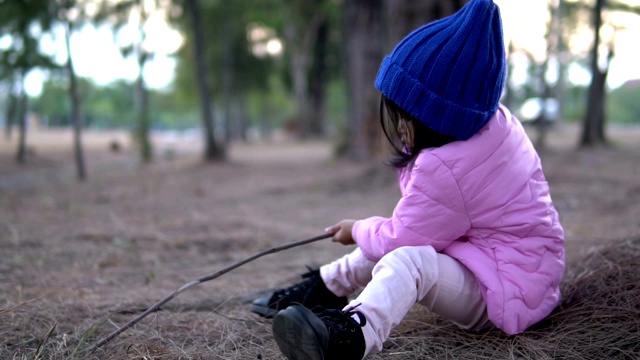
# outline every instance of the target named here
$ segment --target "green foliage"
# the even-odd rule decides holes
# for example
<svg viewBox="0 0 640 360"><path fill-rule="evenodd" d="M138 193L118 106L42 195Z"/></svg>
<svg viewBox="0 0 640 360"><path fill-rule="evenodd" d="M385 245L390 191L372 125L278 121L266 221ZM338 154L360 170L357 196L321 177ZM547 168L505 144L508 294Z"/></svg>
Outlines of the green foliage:
<svg viewBox="0 0 640 360"><path fill-rule="evenodd" d="M252 120L252 124L262 127L280 127L295 116L295 106L291 97L285 88L281 78L277 76L273 75L269 80L269 85L270 91L253 90L248 93L248 99L249 115Z"/></svg>
<svg viewBox="0 0 640 360"><path fill-rule="evenodd" d="M612 91L607 95L606 112L606 118L609 123L628 124L640 124L640 102L637 101L640 99L640 86L633 86L629 85L620 87ZM564 112L563 116L566 121L580 121L584 118L588 88L581 86L575 86L568 89L565 95Z"/></svg>
<svg viewBox="0 0 640 360"><path fill-rule="evenodd" d="M198 127L201 125L200 113L198 108L194 106L186 106L178 100L174 94L170 93L154 91L149 91L151 110L150 114L154 128L169 129L184 129Z"/></svg>
<svg viewBox="0 0 640 360"><path fill-rule="evenodd" d="M49 80L44 83L41 95L37 98L31 101L32 110L44 116L47 123L51 126L68 126L70 122L70 117L71 109L68 92L67 80L56 77Z"/></svg>
<svg viewBox="0 0 640 360"><path fill-rule="evenodd" d="M565 121L574 122L581 121L584 117L588 89L583 86L574 86L569 88L565 95L564 100L564 111L563 118Z"/></svg>
<svg viewBox="0 0 640 360"><path fill-rule="evenodd" d="M286 24L302 30L319 13L326 17L329 24L327 59L327 79L326 118L330 126L340 128L346 121L347 100L340 52L342 11L341 2L322 0L299 1L291 0L264 0L258 1L209 0L200 2L203 30L206 43L206 59L212 96L216 103L215 110L219 112L226 98L236 104L242 98L251 124L281 126L296 116L295 104L291 95L290 74L287 70L287 56L273 57L258 57L251 52L248 30L251 25L258 25L270 29L275 37L283 40ZM41 67L57 67L50 59L39 54L37 35L47 31L55 20L53 6L58 3L46 0L14 1L0 0L0 31L12 37L11 46L0 53L0 76L7 78L18 71ZM178 54L177 75L172 92L149 91L149 114L153 128L185 128L199 126L198 96L196 92L191 28L184 9L181 13L171 11L176 17L172 20L181 30L186 42ZM134 128L136 123L133 85L122 80L100 88L86 79L80 79L85 125L95 128ZM53 72L52 78L44 84L42 95L30 102L33 110L43 115L52 126L68 126L70 110L66 78L60 73ZM638 90L620 88L610 93L607 106L609 122L638 123L639 114ZM565 2L564 22L565 42L588 21L590 2ZM94 21L110 23L116 29L126 22L128 11L139 4L138 0L126 0L108 8L108 2L98 2L104 9ZM584 112L586 88L571 88L565 96L565 116L569 121L580 119ZM521 101L538 93L535 83L527 83L518 91L517 98ZM609 4L609 10L638 13L638 8L612 0ZM230 74L233 85L227 89L224 85L224 76ZM181 1L170 1L173 9L181 6ZM225 46L230 46L231 58L225 56ZM529 71L533 79L536 71L532 62ZM289 45L285 43L284 51L290 51Z"/></svg>
<svg viewBox="0 0 640 360"><path fill-rule="evenodd" d="M327 111L327 120L328 124L339 128L345 124L346 124L346 116L348 109L346 87L343 81L333 80L328 84Z"/></svg>
<svg viewBox="0 0 640 360"><path fill-rule="evenodd" d="M270 70L273 66L273 60L268 58L258 58L251 53L247 35L248 19L252 10L251 3L240 1L206 1L200 3L203 32L205 36L205 56L210 78L208 80L214 99L223 93L223 76L225 71L231 71L234 85L232 90L235 94L242 93L251 89L266 90ZM185 39L185 44L179 53L179 62L177 71L176 90L195 103L197 96L195 92L193 39L188 17L183 16L174 20L181 29ZM230 37L226 39L231 45L230 53L232 57L225 64L224 49L225 37Z"/></svg>
<svg viewBox="0 0 640 360"><path fill-rule="evenodd" d="M39 40L40 35L50 29L54 20L54 8L48 0L32 0L30 1L0 1L0 34L11 37L10 46L3 50L0 56L0 80L7 80L11 81L22 76L35 67L51 68L58 67L50 56L40 53Z"/></svg>
<svg viewBox="0 0 640 360"><path fill-rule="evenodd" d="M640 102L637 100L640 99L640 86L636 85L635 86L629 85L627 86L621 86L610 93L608 97L607 109L607 119L613 123L636 124L640 124Z"/></svg>
<svg viewBox="0 0 640 360"><path fill-rule="evenodd" d="M607 6L610 10L636 14L640 16L640 5L632 5L627 2L623 1L611 1L611 0L607 2Z"/></svg>
<svg viewBox="0 0 640 360"><path fill-rule="evenodd" d="M314 16L321 15L328 22L326 70L329 79L343 81L340 57L340 36L341 6L334 1L319 0L307 1L277 0L245 1L223 0L200 1L203 31L205 35L206 65L208 69L208 82L218 109L223 108L223 101L230 101L235 103L237 98L245 99L250 103L249 110L250 122L258 123L268 122L275 126L283 124L283 119L295 117L295 113L290 113L293 100L280 101L282 96L291 98L292 89L287 52L291 50L291 45L284 43L284 55L273 57L258 57L251 50L252 43L249 38L250 27L256 26L266 29L270 37L274 37L284 42L285 25L292 24L302 34ZM172 20L180 27L185 38L185 43L179 54L179 59L175 84L175 95L180 103L195 106L198 98L195 90L193 42L189 19L183 15ZM225 88L225 78L231 78L230 88ZM230 46L230 52L231 56L225 55L225 46ZM276 111L277 106L284 106L280 111ZM317 66L314 56L312 66ZM266 104L267 99L271 99L272 103Z"/></svg>
<svg viewBox="0 0 640 360"><path fill-rule="evenodd" d="M102 128L116 127L127 128L134 128L137 117L134 99L134 86L126 81L121 80L104 87L98 87L92 86L84 92L83 107L86 126ZM83 84L88 84L84 80Z"/></svg>
<svg viewBox="0 0 640 360"><path fill-rule="evenodd" d="M98 87L86 79L79 79L80 94L83 94L83 110L85 126L97 128L122 127L133 127L134 119L133 89L131 85L123 81L116 82L108 86ZM54 77L44 82L42 94L32 101L32 110L46 118L50 126L70 126L70 101L68 95L68 89L67 80L59 77Z"/></svg>
<svg viewBox="0 0 640 360"><path fill-rule="evenodd" d="M83 96L83 106L84 122L87 127L94 128L118 128L133 129L136 125L136 112L134 100L134 85L122 80L110 84L106 86L98 86L86 79L79 79L80 92ZM172 93L149 91L151 109L150 116L154 128L167 128L180 129L197 126L198 122L198 115L197 108L186 106L178 101ZM49 126L70 126L70 102L68 96L67 80L59 77L53 77L44 83L42 94L31 101L32 105L32 110L46 119Z"/></svg>
<svg viewBox="0 0 640 360"><path fill-rule="evenodd" d="M225 0L200 1L203 30L206 43L206 59L212 96L218 106L214 109L219 112L223 106L222 101L247 104L246 109L249 123L268 123L272 126L280 126L295 116L295 108L286 79L289 74L286 70L285 57L259 57L252 53L248 33L250 27L256 25L272 30L272 35L282 40L284 24L294 21L300 29L317 13L319 6L332 25L329 32L328 69L329 78L340 82L339 31L340 5L332 1L316 0L308 3L291 1L267 0L256 2ZM177 76L171 93L149 92L149 115L153 128L184 128L198 126L198 97L196 92L190 19L182 8L182 12L169 11L177 17L171 20L181 28L185 43L178 55ZM85 126L96 128L135 128L134 86L122 81L99 87L85 79L79 79L83 104L83 118ZM51 77L44 85L42 94L32 102L32 110L42 115L51 126L69 126L70 106L68 95L68 80L59 72L51 72ZM92 22L112 24L115 32L126 23L129 12L140 4L138 0L126 0L113 5L103 1L99 2L100 10ZM44 0L28 1L26 8L36 11L45 21L61 21L50 16L55 3ZM0 23L9 22L10 8L23 8L16 2L0 2L6 11L0 11ZM335 111L345 106L327 105L327 116L333 119L344 118ZM332 92L326 101L344 102L344 92L337 96ZM173 1L170 5L174 10L182 5L181 1ZM225 75L230 75L232 86L225 87ZM15 62L0 68L15 70ZM82 21L88 21L86 14L82 13ZM72 6L80 8L74 0ZM1 56L9 56L8 50ZM31 44L37 46L35 38ZM7 25L1 25L4 30Z"/></svg>

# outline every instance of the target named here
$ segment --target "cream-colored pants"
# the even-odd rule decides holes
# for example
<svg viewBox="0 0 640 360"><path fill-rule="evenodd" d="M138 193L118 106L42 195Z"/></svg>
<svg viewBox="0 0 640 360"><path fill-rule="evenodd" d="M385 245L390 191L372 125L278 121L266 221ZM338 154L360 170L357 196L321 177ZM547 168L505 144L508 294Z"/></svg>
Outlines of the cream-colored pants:
<svg viewBox="0 0 640 360"><path fill-rule="evenodd" d="M320 268L320 274L327 287L338 296L347 296L362 290L359 296L350 302L349 306L361 304L357 309L365 315L367 322L363 329L366 345L365 355L373 354L382 350L383 344L392 330L404 318L415 303L420 303L430 311L446 318L464 329L482 329L490 325L487 315L486 304L482 296L475 276L464 266L456 260L446 255L438 253L430 245L419 247L401 247L387 254L376 263L366 259L359 248L339 259Z"/></svg>

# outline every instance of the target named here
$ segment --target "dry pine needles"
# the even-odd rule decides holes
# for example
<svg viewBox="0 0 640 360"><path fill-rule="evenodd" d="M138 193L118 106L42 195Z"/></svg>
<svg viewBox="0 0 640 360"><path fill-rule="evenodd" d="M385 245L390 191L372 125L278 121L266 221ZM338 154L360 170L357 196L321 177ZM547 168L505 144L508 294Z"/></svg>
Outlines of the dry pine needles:
<svg viewBox="0 0 640 360"><path fill-rule="evenodd" d="M545 320L518 336L507 336L498 331L481 334L474 334L460 330L456 326L439 319L431 319L420 322L418 326L413 322L397 332L388 342L383 358L421 359L640 359L640 237L633 239L611 243L606 246L590 249L579 262L568 265L562 288L563 298L559 307Z"/></svg>

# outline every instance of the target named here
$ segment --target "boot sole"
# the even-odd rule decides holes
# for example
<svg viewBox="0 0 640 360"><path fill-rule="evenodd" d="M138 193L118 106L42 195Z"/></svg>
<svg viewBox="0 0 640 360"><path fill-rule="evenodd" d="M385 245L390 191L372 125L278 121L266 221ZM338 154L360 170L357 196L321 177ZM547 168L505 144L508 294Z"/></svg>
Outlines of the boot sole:
<svg viewBox="0 0 640 360"><path fill-rule="evenodd" d="M292 360L323 360L324 358L322 345L319 340L319 337L314 328L300 309L296 307L290 307L279 312L275 317L273 323L273 335L278 346L287 359Z"/></svg>

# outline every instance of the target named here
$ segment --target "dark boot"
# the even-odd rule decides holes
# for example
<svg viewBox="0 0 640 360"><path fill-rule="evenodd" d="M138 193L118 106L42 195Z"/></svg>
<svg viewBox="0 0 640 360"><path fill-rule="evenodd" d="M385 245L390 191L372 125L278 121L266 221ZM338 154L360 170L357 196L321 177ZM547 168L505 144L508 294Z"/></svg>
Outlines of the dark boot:
<svg viewBox="0 0 640 360"><path fill-rule="evenodd" d="M327 289L317 269L313 270L302 275L303 281L287 288L277 290L267 296L255 299L252 303L251 311L269 318L274 316L281 310L295 303L300 304L311 309L317 306L329 308L344 308L348 303L347 298L337 296Z"/></svg>
<svg viewBox="0 0 640 360"><path fill-rule="evenodd" d="M317 313L298 305L293 305L279 312L275 317L273 323L273 335L280 350L288 360L363 359L365 348L365 341L361 327L366 326L366 320L363 314L350 308L344 311L338 310L325 310ZM357 316L359 321L354 320L353 315Z"/></svg>

